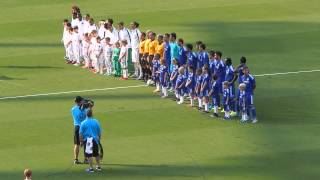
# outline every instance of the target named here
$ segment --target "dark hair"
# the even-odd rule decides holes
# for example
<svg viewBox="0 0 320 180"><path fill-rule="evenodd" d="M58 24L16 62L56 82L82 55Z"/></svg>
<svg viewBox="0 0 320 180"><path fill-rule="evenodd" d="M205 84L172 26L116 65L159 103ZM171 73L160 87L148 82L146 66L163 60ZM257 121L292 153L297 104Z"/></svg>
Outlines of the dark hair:
<svg viewBox="0 0 320 180"><path fill-rule="evenodd" d="M193 45L191 44L186 44L187 49L193 50L191 49L193 49Z"/></svg>
<svg viewBox="0 0 320 180"><path fill-rule="evenodd" d="M203 69L199 68L196 70L196 74L202 74L202 70Z"/></svg>
<svg viewBox="0 0 320 180"><path fill-rule="evenodd" d="M170 35L170 36L175 38L176 40L176 36L177 37L175 32L172 32Z"/></svg>
<svg viewBox="0 0 320 180"><path fill-rule="evenodd" d="M146 33L145 32L141 32L141 35L146 36Z"/></svg>
<svg viewBox="0 0 320 180"><path fill-rule="evenodd" d="M85 14L85 16L90 17L90 14Z"/></svg>
<svg viewBox="0 0 320 180"><path fill-rule="evenodd" d="M83 98L80 96L76 96L74 100L76 103L80 103L81 102Z"/></svg>
<svg viewBox="0 0 320 180"><path fill-rule="evenodd" d="M68 19L64 19L63 22L68 23L70 21Z"/></svg>
<svg viewBox="0 0 320 180"><path fill-rule="evenodd" d="M185 41L181 38L179 38L178 41L179 42L183 44L184 42Z"/></svg>
<svg viewBox="0 0 320 180"><path fill-rule="evenodd" d="M106 37L105 40L110 41L111 40L110 37Z"/></svg>
<svg viewBox="0 0 320 180"><path fill-rule="evenodd" d="M74 26L73 30L74 29L78 29L78 26Z"/></svg>
<svg viewBox="0 0 320 180"><path fill-rule="evenodd" d="M232 64L232 59L228 57L228 58L225 59L225 62L227 66L233 65Z"/></svg>
<svg viewBox="0 0 320 180"><path fill-rule="evenodd" d="M135 21L132 23L138 28L139 27L139 23Z"/></svg>
<svg viewBox="0 0 320 180"><path fill-rule="evenodd" d="M242 56L240 59L240 63L241 63L245 64L246 62L246 57Z"/></svg>
<svg viewBox="0 0 320 180"><path fill-rule="evenodd" d="M203 43L198 46L204 50L206 49L206 45Z"/></svg>
<svg viewBox="0 0 320 180"><path fill-rule="evenodd" d="M88 116L86 117L92 117L93 115L93 113L91 109L88 110L86 115Z"/></svg>
<svg viewBox="0 0 320 180"><path fill-rule="evenodd" d="M196 45L199 45L204 43L201 41L196 41Z"/></svg>
<svg viewBox="0 0 320 180"><path fill-rule="evenodd" d="M165 33L164 36L166 37L170 37L170 34L169 33Z"/></svg>
<svg viewBox="0 0 320 180"><path fill-rule="evenodd" d="M210 50L209 53L209 55L214 56L215 52L214 50Z"/></svg>
<svg viewBox="0 0 320 180"><path fill-rule="evenodd" d="M66 25L67 27L71 27L72 26L70 22L69 21Z"/></svg>
<svg viewBox="0 0 320 180"><path fill-rule="evenodd" d="M112 18L108 18L107 21L109 23L112 25L113 23L113 19Z"/></svg>
<svg viewBox="0 0 320 180"><path fill-rule="evenodd" d="M213 80L217 80L218 78L218 76L214 74L212 77Z"/></svg>
<svg viewBox="0 0 320 180"><path fill-rule="evenodd" d="M123 23L122 21L117 24L123 26L124 26L124 21Z"/></svg>
<svg viewBox="0 0 320 180"><path fill-rule="evenodd" d="M222 52L220 51L216 51L215 54L217 54L221 59L222 55Z"/></svg>
<svg viewBox="0 0 320 180"><path fill-rule="evenodd" d="M193 66L189 66L187 67L191 70L193 70Z"/></svg>

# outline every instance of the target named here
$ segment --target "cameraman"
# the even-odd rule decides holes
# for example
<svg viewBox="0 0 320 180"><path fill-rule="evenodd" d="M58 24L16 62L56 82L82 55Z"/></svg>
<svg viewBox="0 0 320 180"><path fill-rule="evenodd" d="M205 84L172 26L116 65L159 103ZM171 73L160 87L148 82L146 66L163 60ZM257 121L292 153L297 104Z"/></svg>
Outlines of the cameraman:
<svg viewBox="0 0 320 180"><path fill-rule="evenodd" d="M85 120L86 116L86 109L85 109L81 107L82 105L83 98L79 96L76 96L74 102L75 102L75 106L72 107L71 112L73 118L74 128L74 164L80 164L80 161L78 160L80 144L79 130L80 128L81 122Z"/></svg>

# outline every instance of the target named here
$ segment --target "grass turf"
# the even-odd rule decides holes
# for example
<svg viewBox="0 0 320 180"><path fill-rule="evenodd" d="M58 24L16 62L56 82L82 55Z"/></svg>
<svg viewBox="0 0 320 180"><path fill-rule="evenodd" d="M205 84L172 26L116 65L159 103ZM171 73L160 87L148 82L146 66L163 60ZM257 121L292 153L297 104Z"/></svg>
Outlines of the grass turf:
<svg viewBox="0 0 320 180"><path fill-rule="evenodd" d="M257 88L255 102L260 122L256 125L240 125L237 121L225 122L211 119L195 110L183 106L179 106L169 100L164 100L151 93L152 89L146 87L82 93L81 95L94 99L96 103L95 115L101 122L103 129L103 143L105 147L104 172L87 175L83 170L87 166L72 166L72 122L69 111L72 105L72 98L77 94L71 94L8 100L0 100L0 134L1 138L0 155L0 179L21 180L23 168L30 167L34 172L34 179L92 179L96 180L105 179L222 179L316 179L320 178L319 167L319 117L320 83L315 79L320 73L316 73L266 77L257 77ZM243 1L239 0L163 1L159 0L149 1L140 0L136 1L122 0L111 2L96 0L95 2L87 1L77 1L83 13L90 13L97 20L102 18L113 17L116 21L123 20L127 23L133 20L139 20L142 30L151 29L161 33L175 31L188 42L199 40L206 42L209 48L223 50L225 56L232 56L236 65L240 56L246 55L253 74L281 72L301 70L320 69L319 32L320 3L315 0L306 1L298 0L251 0ZM62 59L64 51L59 41L62 33L61 22L63 18L69 17L72 1L58 0L45 1L35 0L5 0L0 2L0 40L0 92L2 97L40 93L135 85L142 83L135 81L121 81L92 74L81 69L65 64Z"/></svg>

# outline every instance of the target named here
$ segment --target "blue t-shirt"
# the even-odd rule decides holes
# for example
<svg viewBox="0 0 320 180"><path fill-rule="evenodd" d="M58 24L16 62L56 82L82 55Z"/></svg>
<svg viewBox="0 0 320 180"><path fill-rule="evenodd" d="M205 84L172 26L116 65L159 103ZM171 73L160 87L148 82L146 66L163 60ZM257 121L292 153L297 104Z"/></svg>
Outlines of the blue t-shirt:
<svg viewBox="0 0 320 180"><path fill-rule="evenodd" d="M230 92L228 88L227 89L223 89L223 104L226 105L230 104Z"/></svg>
<svg viewBox="0 0 320 180"><path fill-rule="evenodd" d="M217 96L215 97L219 96L219 84L215 81L214 81L211 86L212 94L212 96Z"/></svg>
<svg viewBox="0 0 320 180"><path fill-rule="evenodd" d="M242 111L245 111L248 107L248 97L245 91L239 91L239 104L241 108Z"/></svg>
<svg viewBox="0 0 320 180"><path fill-rule="evenodd" d="M236 72L237 70L238 76L238 80L239 84L242 83L242 79L241 78L244 74L243 73L243 69L245 66L245 64L242 64L237 68Z"/></svg>
<svg viewBox="0 0 320 180"><path fill-rule="evenodd" d="M185 47L179 47L179 51L178 62L179 66L185 65L187 61L187 52Z"/></svg>
<svg viewBox="0 0 320 180"><path fill-rule="evenodd" d="M204 65L208 65L209 61L209 56L207 52L205 51L201 51L203 52L199 52L198 55L198 67L196 68L202 68Z"/></svg>
<svg viewBox="0 0 320 180"><path fill-rule="evenodd" d="M164 43L164 58L168 64L168 61L170 64L171 60L171 55L170 44L168 43Z"/></svg>
<svg viewBox="0 0 320 180"><path fill-rule="evenodd" d="M249 95L253 95L254 91L254 88L256 84L256 82L254 78L251 74L246 75L248 76L244 75L241 78L241 82L246 84L246 90L245 90L248 96Z"/></svg>
<svg viewBox="0 0 320 180"><path fill-rule="evenodd" d="M192 52L187 52L188 64L188 66L192 66L194 70L195 73L196 70L198 61L197 63L197 55L196 53L191 51Z"/></svg>
<svg viewBox="0 0 320 180"><path fill-rule="evenodd" d="M167 79L167 75L166 77L167 71L167 67L164 65L160 65L159 69L159 73L160 77L159 76L160 82L161 84L166 83Z"/></svg>
<svg viewBox="0 0 320 180"><path fill-rule="evenodd" d="M187 87L187 88L192 89L195 87L195 80L194 73L192 72L188 72L187 81L190 82L188 86Z"/></svg>
<svg viewBox="0 0 320 180"><path fill-rule="evenodd" d="M177 43L175 42L170 42L169 44L170 48L170 52L171 60L176 59L178 60L179 54L179 47Z"/></svg>
<svg viewBox="0 0 320 180"><path fill-rule="evenodd" d="M231 64L230 66L226 66L225 79L225 81L231 82L234 78L234 70Z"/></svg>
<svg viewBox="0 0 320 180"><path fill-rule="evenodd" d="M209 73L211 77L214 73L216 62L216 60L212 59L210 59L209 62Z"/></svg>
<svg viewBox="0 0 320 180"><path fill-rule="evenodd" d="M203 86L203 88L204 86L203 91L209 90L210 80L209 74L207 73L203 74L202 76L203 80L202 78L202 85L200 86Z"/></svg>
<svg viewBox="0 0 320 180"><path fill-rule="evenodd" d="M154 76L157 77L158 77L158 73L157 75L156 73L158 70L160 66L160 62L158 60L154 60L152 61L153 65L153 68L152 68Z"/></svg>
<svg viewBox="0 0 320 180"><path fill-rule="evenodd" d="M225 80L225 66L223 61L221 60L217 60L214 71L216 76L217 76L218 79L216 80L221 82Z"/></svg>
<svg viewBox="0 0 320 180"><path fill-rule="evenodd" d="M73 119L74 126L80 126L81 122L85 120L86 116L86 111L81 109L80 108L78 105L76 105L72 107L71 111Z"/></svg>
<svg viewBox="0 0 320 180"><path fill-rule="evenodd" d="M183 74L179 74L176 81L176 89L183 89L184 87L179 88L179 86L180 86L184 83L186 78L185 77Z"/></svg>
<svg viewBox="0 0 320 180"><path fill-rule="evenodd" d="M84 140L91 137L98 143L99 143L100 138L99 138L101 134L101 128L99 122L95 119L87 117L81 124L79 134L82 135Z"/></svg>

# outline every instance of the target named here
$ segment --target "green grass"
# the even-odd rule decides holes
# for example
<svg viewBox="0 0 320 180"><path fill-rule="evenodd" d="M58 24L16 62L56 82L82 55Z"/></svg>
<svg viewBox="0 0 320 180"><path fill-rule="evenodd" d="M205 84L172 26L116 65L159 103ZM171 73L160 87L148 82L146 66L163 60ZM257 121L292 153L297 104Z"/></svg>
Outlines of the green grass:
<svg viewBox="0 0 320 180"><path fill-rule="evenodd" d="M279 76L257 77L257 88L255 100L259 121L256 125L240 125L237 121L227 122L215 120L185 106L179 106L170 100L164 100L153 94L151 88L144 87L82 93L81 95L95 99L95 114L104 129L102 141L105 147L104 172L89 175L84 172L85 166L72 166L73 129L70 112L73 97L78 94L72 94L5 100L0 100L0 160L0 180L21 180L23 168L30 167L34 172L34 179L46 180L119 179L150 179L154 180L167 179L293 179L320 179L319 151L320 147L319 118L320 84L317 79L319 72ZM252 73L257 74L303 70L320 69L319 52L320 24L320 3L316 0L305 1L301 0L200 0L196 1L138 0L134 1L122 0L111 2L101 0L87 1L82 0L77 2L84 13L90 13L97 20L103 18L112 17L117 21L122 20L127 23L133 20L139 21L143 30L151 29L161 33L174 31L188 42L202 40L207 43L210 49L223 50L225 56L232 56L236 65L240 56L247 56ZM138 85L142 83L135 81L121 81L92 74L79 68L64 64L62 57L64 50L60 42L62 29L61 24L62 18L69 17L70 8L74 1L56 0L45 1L35 0L1 0L0 7L0 97L86 89Z"/></svg>

